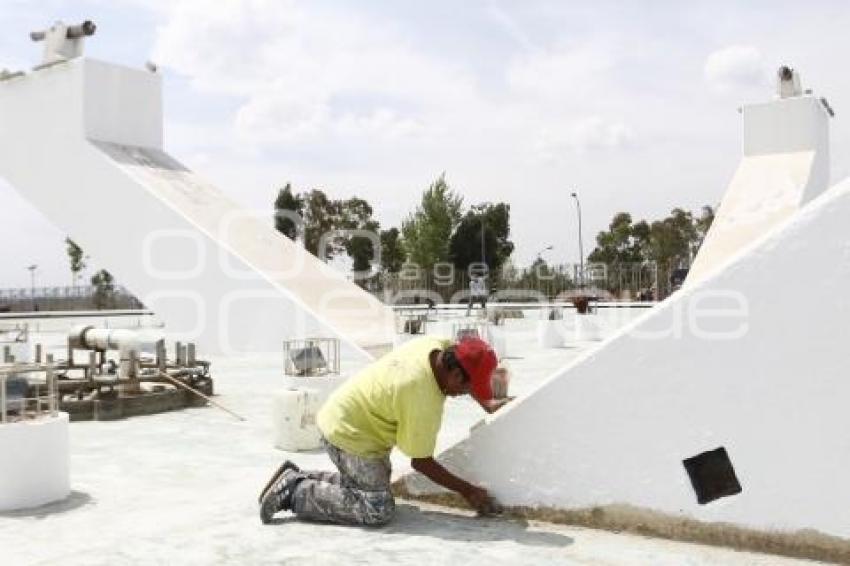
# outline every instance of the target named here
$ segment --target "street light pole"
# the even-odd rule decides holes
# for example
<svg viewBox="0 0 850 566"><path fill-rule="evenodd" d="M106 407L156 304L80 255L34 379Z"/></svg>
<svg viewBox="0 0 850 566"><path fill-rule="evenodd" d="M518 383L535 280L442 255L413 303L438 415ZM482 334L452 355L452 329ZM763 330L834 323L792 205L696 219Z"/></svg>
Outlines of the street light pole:
<svg viewBox="0 0 850 566"><path fill-rule="evenodd" d="M554 246L552 245L548 245L539 251L536 255L537 259L542 259L541 255L542 257L543 252L552 250Z"/></svg>
<svg viewBox="0 0 850 566"><path fill-rule="evenodd" d="M539 263L543 262L542 255L544 252L552 250L554 246L552 245L548 245L540 250L536 255L536 260L534 265L536 266L535 271L535 279L537 283L538 287L537 291L540 292L539 285L540 287L539 273L536 271L539 270ZM548 288L548 280L546 293L547 301L549 295Z"/></svg>
<svg viewBox="0 0 850 566"><path fill-rule="evenodd" d="M38 266L34 264L27 267L30 272L31 276L31 309L34 313L36 309L35 294L35 272Z"/></svg>
<svg viewBox="0 0 850 566"><path fill-rule="evenodd" d="M579 283L581 289L584 285L584 261L582 235L582 218L580 202L576 192L572 192L571 195L575 200L577 209L578 221L578 234L580 257L580 264Z"/></svg>
<svg viewBox="0 0 850 566"><path fill-rule="evenodd" d="M485 228L484 219L482 215L481 220L481 262L486 265L485 244Z"/></svg>

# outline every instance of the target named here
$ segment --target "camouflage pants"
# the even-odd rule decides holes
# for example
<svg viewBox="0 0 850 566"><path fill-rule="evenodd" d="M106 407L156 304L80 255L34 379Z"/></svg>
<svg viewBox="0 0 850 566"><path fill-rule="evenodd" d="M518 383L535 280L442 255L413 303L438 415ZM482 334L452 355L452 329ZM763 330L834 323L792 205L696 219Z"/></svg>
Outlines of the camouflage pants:
<svg viewBox="0 0 850 566"><path fill-rule="evenodd" d="M326 451L339 472L304 472L306 478L299 483L293 495L293 511L299 518L353 525L384 525L392 519L395 511L395 504L390 489L390 477L391 469L389 457L370 459L359 457L342 450L321 439Z"/></svg>

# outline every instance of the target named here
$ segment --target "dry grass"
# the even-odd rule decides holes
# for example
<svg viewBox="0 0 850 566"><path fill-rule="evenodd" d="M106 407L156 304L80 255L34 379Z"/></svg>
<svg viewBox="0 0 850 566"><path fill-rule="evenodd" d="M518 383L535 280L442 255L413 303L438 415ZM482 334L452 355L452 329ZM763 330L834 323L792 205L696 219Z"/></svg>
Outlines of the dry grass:
<svg viewBox="0 0 850 566"><path fill-rule="evenodd" d="M708 523L626 505L611 505L583 509L567 510L543 507L506 507L504 517L536 520L560 524L575 525L617 532L624 532L679 541L700 543L742 550L845 564L850 564L850 541L811 530L804 530L792 532L772 532L749 529L726 523ZM393 491L400 498L415 500L456 508L469 509L465 501L458 495L450 493L416 496L410 494L400 480L393 485Z"/></svg>

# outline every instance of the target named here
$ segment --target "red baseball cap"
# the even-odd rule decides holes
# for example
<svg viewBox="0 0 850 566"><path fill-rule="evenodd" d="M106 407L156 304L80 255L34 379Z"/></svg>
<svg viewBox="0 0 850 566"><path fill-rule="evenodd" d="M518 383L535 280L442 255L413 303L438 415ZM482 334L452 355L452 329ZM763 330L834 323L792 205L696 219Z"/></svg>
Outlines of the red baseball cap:
<svg viewBox="0 0 850 566"><path fill-rule="evenodd" d="M464 371L470 379L470 392L472 396L481 401L486 401L492 399L492 374L498 363L496 355L490 345L478 338L470 337L463 339L456 344L455 349L456 358Z"/></svg>

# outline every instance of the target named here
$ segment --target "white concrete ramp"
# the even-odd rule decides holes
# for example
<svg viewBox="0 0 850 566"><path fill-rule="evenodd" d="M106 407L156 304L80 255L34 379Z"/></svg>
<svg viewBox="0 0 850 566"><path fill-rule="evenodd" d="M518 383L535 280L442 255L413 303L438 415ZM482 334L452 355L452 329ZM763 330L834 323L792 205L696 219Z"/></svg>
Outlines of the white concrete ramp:
<svg viewBox="0 0 850 566"><path fill-rule="evenodd" d="M92 265L104 267L166 322L169 335L198 342L204 352L280 352L282 339L311 335L335 335L366 358L391 348L394 329L392 310L275 230L271 207L260 216L241 207L162 151L161 76L88 59L77 59L38 70L21 77L0 82L0 175L92 256Z"/></svg>
<svg viewBox="0 0 850 566"><path fill-rule="evenodd" d="M689 271L685 285L692 285L723 266L735 253L789 217L805 204L823 192L830 184L829 133L829 115L820 100L811 95L800 95L764 103L744 106L741 110L743 117L743 157L716 213L715 219Z"/></svg>
<svg viewBox="0 0 850 566"><path fill-rule="evenodd" d="M849 414L850 366L846 328L850 320L850 182L845 180L736 255L722 270L680 291L569 367L565 367L535 391L473 430L468 438L438 457L451 469L489 489L506 504L576 510L622 504L675 517L783 533L805 528L850 540L850 484L845 480L850 466ZM742 492L701 504L683 461L723 447L741 487ZM419 475L405 479L408 488L416 494L436 493L439 489Z"/></svg>

